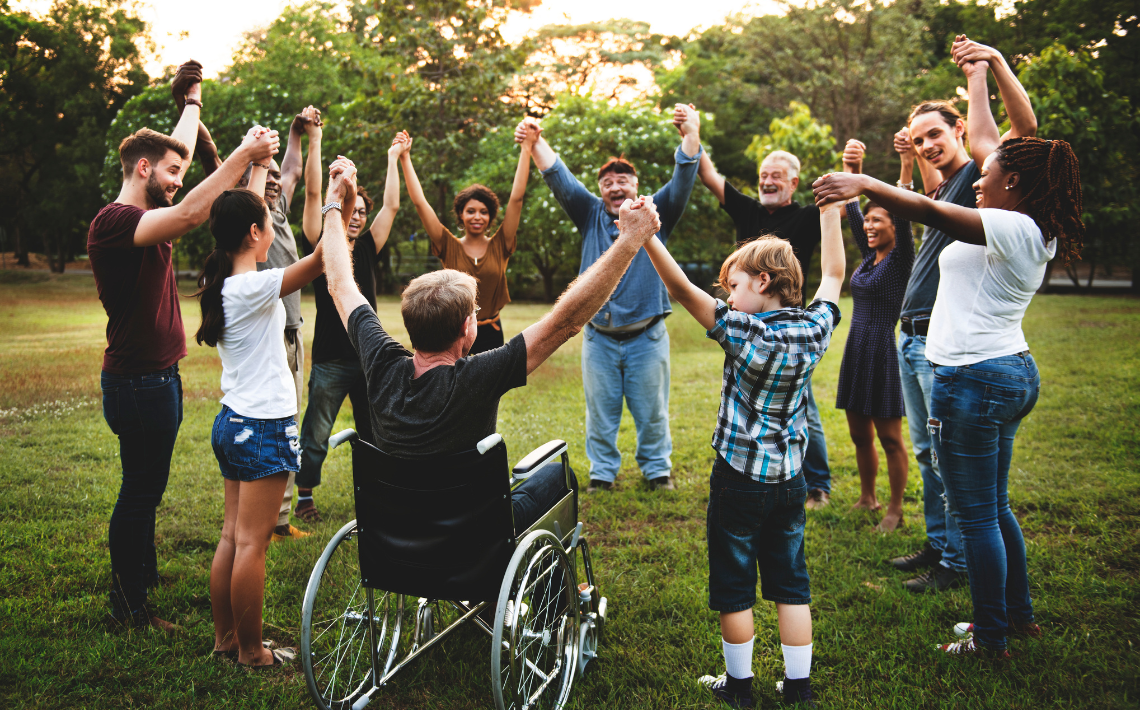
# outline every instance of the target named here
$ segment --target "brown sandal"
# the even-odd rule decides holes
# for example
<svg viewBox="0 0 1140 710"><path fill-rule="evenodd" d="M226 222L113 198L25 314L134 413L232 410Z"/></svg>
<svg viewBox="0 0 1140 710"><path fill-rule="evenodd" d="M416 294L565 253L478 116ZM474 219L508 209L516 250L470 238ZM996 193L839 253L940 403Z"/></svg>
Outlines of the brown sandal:
<svg viewBox="0 0 1140 710"><path fill-rule="evenodd" d="M321 522L321 517L319 512L314 503L307 501L298 505L294 510L294 516L303 522L311 524Z"/></svg>

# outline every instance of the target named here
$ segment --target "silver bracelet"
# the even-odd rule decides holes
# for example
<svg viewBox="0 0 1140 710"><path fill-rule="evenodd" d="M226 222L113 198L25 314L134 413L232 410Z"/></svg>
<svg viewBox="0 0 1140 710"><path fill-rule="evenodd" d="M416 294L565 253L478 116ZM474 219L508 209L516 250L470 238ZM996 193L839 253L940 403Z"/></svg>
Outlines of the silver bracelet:
<svg viewBox="0 0 1140 710"><path fill-rule="evenodd" d="M914 189L914 182L912 181L904 183L900 180L896 182L896 186L902 189L913 191Z"/></svg>
<svg viewBox="0 0 1140 710"><path fill-rule="evenodd" d="M330 202L322 207L322 215L326 215L329 211L334 209L338 210L342 210L342 206L340 202Z"/></svg>

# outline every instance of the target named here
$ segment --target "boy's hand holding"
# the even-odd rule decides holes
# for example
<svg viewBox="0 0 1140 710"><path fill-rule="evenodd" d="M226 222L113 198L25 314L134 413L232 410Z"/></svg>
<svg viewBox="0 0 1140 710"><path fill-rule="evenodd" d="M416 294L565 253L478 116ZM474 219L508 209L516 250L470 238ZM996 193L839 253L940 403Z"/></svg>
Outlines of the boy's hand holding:
<svg viewBox="0 0 1140 710"><path fill-rule="evenodd" d="M627 199L619 209L619 219L614 221L619 229L619 239L632 239L639 248L661 229L660 217L651 196L640 196L636 201Z"/></svg>

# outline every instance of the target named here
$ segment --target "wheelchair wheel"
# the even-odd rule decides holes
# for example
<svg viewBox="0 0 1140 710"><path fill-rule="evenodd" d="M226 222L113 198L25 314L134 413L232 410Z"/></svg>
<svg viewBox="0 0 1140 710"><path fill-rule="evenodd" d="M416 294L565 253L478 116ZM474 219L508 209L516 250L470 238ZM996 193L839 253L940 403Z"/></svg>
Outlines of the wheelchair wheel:
<svg viewBox="0 0 1140 710"><path fill-rule="evenodd" d="M313 699L321 710L347 710L358 697L372 687L374 664L382 677L395 658L402 625L404 600L402 596L378 590L370 590L361 586L355 520L340 529L328 544L310 576L303 603L302 630L300 654L308 688Z"/></svg>
<svg viewBox="0 0 1140 710"><path fill-rule="evenodd" d="M491 649L492 689L498 710L520 710L524 708L541 708L560 709L567 702L578 664L579 618L576 578L573 568L558 539L548 531L533 531L520 542L508 567L499 595Z"/></svg>

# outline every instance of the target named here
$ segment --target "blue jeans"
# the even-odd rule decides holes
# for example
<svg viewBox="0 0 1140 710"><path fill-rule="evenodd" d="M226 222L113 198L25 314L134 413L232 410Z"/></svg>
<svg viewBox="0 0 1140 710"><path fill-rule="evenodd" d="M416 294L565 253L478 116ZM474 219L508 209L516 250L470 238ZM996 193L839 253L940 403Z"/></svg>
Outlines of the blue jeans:
<svg viewBox="0 0 1140 710"><path fill-rule="evenodd" d="M215 419L211 439L212 447L223 477L228 480L249 482L281 472L297 472L300 460L300 450L296 420L293 416L276 419L258 419L242 416L224 404Z"/></svg>
<svg viewBox="0 0 1140 710"><path fill-rule="evenodd" d="M559 459L544 466L512 490L512 506L516 535L520 536L560 501L567 493L567 475ZM571 469L569 478L573 490L577 491L577 481Z"/></svg>
<svg viewBox="0 0 1140 710"><path fill-rule="evenodd" d="M161 502L168 480L172 455L179 428L183 418L183 392L177 364L164 370L140 375L119 375L102 371L101 382L104 416L111 430L119 438L122 482L110 521L108 537L112 571L111 612L115 618L144 626L150 618L145 608L148 586L158 580L154 535L157 507Z"/></svg>
<svg viewBox="0 0 1140 710"><path fill-rule="evenodd" d="M777 603L799 605L810 604L810 579L806 566L804 550L805 502L808 490L803 475L778 483L759 482L735 470L718 453L710 479L710 494L706 524L709 561L709 605L712 610L728 614L749 609L755 605L758 569L763 599Z"/></svg>
<svg viewBox="0 0 1140 710"><path fill-rule="evenodd" d="M586 403L586 451L591 463L590 478L610 482L615 480L621 465L621 454L616 444L623 408L623 397L633 417L637 435L636 460L644 477L651 479L670 475L672 446L668 417L668 402L670 382L669 336L663 319L644 333L624 341L618 341L589 326L585 328L581 364Z"/></svg>
<svg viewBox="0 0 1140 710"><path fill-rule="evenodd" d="M807 424L808 430L808 442L802 463L802 468L808 490L818 489L830 494L830 475L827 446L822 425L819 410L812 389L811 380L809 376L806 389Z"/></svg>
<svg viewBox="0 0 1140 710"><path fill-rule="evenodd" d="M1039 396L1040 377L1032 356L1027 352L996 358L965 366L935 366L929 425L933 447L955 518L961 528L974 610L974 631L977 644L996 650L1005 648L1007 623L1025 624L1034 620L1029 590L1025 545L1021 530L1008 501L1008 474L1012 458L1014 438L1022 419L1031 411Z"/></svg>
<svg viewBox="0 0 1140 710"><path fill-rule="evenodd" d="M362 440L372 443L370 413L364 374L358 360L337 360L312 364L308 387L308 401L301 428L300 443L302 450L300 467L295 480L299 488L314 488L320 484L322 467L328 452L328 440L345 396L349 397L353 408L355 429Z"/></svg>
<svg viewBox="0 0 1140 710"><path fill-rule="evenodd" d="M966 572L966 562L962 547L961 535L957 523L951 514L939 468L932 458L931 440L927 425L933 380L933 367L925 356L926 336L910 336L903 333L898 346L898 357L902 390L913 451L923 480L924 512L927 539L932 548L941 553L943 565L959 572Z"/></svg>

